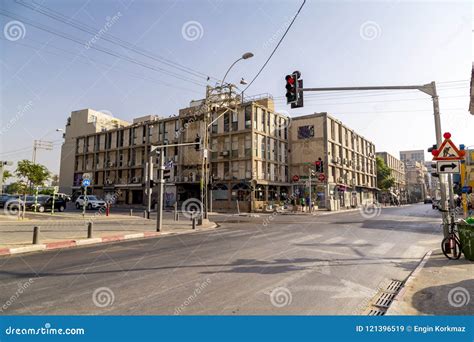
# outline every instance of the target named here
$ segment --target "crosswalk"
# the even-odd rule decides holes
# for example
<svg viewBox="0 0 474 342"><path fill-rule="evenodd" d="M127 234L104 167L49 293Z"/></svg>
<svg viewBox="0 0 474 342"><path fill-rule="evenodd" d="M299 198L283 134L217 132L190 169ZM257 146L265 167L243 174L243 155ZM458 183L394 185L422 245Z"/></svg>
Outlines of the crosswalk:
<svg viewBox="0 0 474 342"><path fill-rule="evenodd" d="M412 245L405 243L401 245L395 242L373 241L366 239L360 239L350 235L326 237L321 234L306 234L293 237L295 233L278 231L265 232L252 230L239 229L222 231L216 234L219 237L227 239L246 237L265 238L275 242L284 241L286 245L296 247L302 250L341 255L347 255L352 250L357 250L365 255L376 258L381 257L396 257L405 259L420 258L428 251L433 243L438 241L434 239L419 241L418 244Z"/></svg>

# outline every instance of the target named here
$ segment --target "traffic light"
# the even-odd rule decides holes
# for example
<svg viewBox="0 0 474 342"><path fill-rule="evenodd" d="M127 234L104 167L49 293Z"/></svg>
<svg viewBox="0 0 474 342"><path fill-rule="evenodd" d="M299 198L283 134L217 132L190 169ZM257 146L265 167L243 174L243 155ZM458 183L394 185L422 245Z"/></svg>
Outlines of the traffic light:
<svg viewBox="0 0 474 342"><path fill-rule="evenodd" d="M150 179L149 182L150 189L151 187L152 189L155 185L155 184L154 180Z"/></svg>
<svg viewBox="0 0 474 342"><path fill-rule="evenodd" d="M196 151L200 151L201 149L201 139L199 135L197 135L197 137L195 139L195 149Z"/></svg>
<svg viewBox="0 0 474 342"><path fill-rule="evenodd" d="M301 73L298 71L294 71L292 75L294 80L295 80L295 86L296 100L295 102L291 104L291 108L299 108L303 107L303 80L299 78L301 77Z"/></svg>
<svg viewBox="0 0 474 342"><path fill-rule="evenodd" d="M428 147L427 152L432 153L432 151L437 149L437 144L433 144L435 145L431 145L433 146L429 148Z"/></svg>
<svg viewBox="0 0 474 342"><path fill-rule="evenodd" d="M295 75L286 75L285 79L286 81L286 92L287 104L292 104L296 103L297 99L297 93L296 89L297 79L293 76Z"/></svg>
<svg viewBox="0 0 474 342"><path fill-rule="evenodd" d="M317 158L319 159L315 162L316 169L316 173L317 172L323 173L324 171L324 166L323 162L321 158Z"/></svg>

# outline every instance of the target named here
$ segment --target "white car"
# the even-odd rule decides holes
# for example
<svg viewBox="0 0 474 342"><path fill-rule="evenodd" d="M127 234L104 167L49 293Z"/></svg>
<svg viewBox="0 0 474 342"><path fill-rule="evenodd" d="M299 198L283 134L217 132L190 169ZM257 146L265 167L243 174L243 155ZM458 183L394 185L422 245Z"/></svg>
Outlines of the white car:
<svg viewBox="0 0 474 342"><path fill-rule="evenodd" d="M106 206L106 202L97 198L96 196L92 195L86 195L88 196L81 195L76 199L75 204L76 208L79 209L83 208L83 207L85 203L86 208L89 209L96 209L101 208Z"/></svg>

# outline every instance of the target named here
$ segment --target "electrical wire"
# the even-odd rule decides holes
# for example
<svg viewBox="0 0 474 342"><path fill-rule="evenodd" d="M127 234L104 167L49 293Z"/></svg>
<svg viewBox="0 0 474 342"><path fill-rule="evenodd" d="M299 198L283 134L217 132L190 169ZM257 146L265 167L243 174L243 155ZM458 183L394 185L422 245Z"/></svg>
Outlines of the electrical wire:
<svg viewBox="0 0 474 342"><path fill-rule="evenodd" d="M306 0L303 0L303 2L289 25L285 31L283 35L268 58L260 69L255 76L243 91L244 92L249 88L258 77L264 69L269 62L276 51L286 36L302 9L306 2Z"/></svg>
<svg viewBox="0 0 474 342"><path fill-rule="evenodd" d="M207 86L202 83L198 83L197 81L178 74L176 74L160 67L156 67L138 60L129 57L118 53L108 49L102 47L98 47L97 44L92 44L90 48L113 56L141 66L155 71L161 72L168 75L184 81L189 82L202 87ZM44 25L39 24L26 18L4 10L0 11L0 15L6 16L14 19L19 20L41 30L48 32L52 34L60 37L74 42L80 44L84 46L84 42L74 37L60 32L56 32L51 28Z"/></svg>
<svg viewBox="0 0 474 342"><path fill-rule="evenodd" d="M207 79L212 78L217 80L217 78L207 75L201 72L177 63L158 55L152 53L142 48L136 47L135 44L130 43L108 33L104 33L99 38L119 46L164 64L196 77ZM17 3L36 12L63 23L90 34L95 35L100 31L96 28L92 27L71 18L66 17L62 13L53 10L43 5L36 2L31 4L21 0L16 0Z"/></svg>

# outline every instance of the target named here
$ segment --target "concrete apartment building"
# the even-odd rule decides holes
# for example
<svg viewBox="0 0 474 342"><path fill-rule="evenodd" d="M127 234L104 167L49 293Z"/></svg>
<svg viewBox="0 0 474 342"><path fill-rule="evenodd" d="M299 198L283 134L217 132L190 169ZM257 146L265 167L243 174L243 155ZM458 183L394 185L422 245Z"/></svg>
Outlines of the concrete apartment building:
<svg viewBox="0 0 474 342"><path fill-rule="evenodd" d="M376 180L375 148L374 144L326 113L317 113L309 115L301 116L293 118L290 131L290 175L293 182L293 193L297 195L304 193L306 198L309 194L308 179L309 169L320 157L324 164L323 176L321 180L318 176L311 180L312 195L316 197L318 206L334 210L352 207L362 204L371 203L375 200L377 191Z"/></svg>
<svg viewBox="0 0 474 342"><path fill-rule="evenodd" d="M395 182L394 186L391 190L402 202L406 202L406 179L405 166L404 162L403 162L387 152L376 152L376 156L381 158L390 170L391 176Z"/></svg>
<svg viewBox="0 0 474 342"><path fill-rule="evenodd" d="M408 151L400 151L400 160L405 163L409 161L416 161L420 163L424 163L425 161L424 154L424 150L410 150Z"/></svg>
<svg viewBox="0 0 474 342"><path fill-rule="evenodd" d="M202 114L197 114L200 102L195 100L190 107L180 110L179 115L166 118L147 116L135 119L132 123L112 119L103 124L94 123L96 112L89 109L73 112L68 121L62 155L67 156L62 162L60 178L61 190L69 193L81 191L81 180L84 172L92 175L91 191L100 197L115 196L119 204L145 204L144 182L145 178L145 164L149 158L151 145L157 145L193 142L198 133L203 138L204 127ZM210 128L210 173L213 204L214 209L234 209L238 199L241 211L262 210L269 204L283 201L289 193L288 166L288 118L274 111L272 98L261 98L245 103L237 108L237 113L229 112L218 119ZM169 177L166 181L164 198L165 206L173 205L175 201L182 202L189 198L200 198L200 189L202 162L202 151L196 151L194 146L184 147L172 147L165 149L165 163L169 171ZM157 179L157 160L155 160L154 179Z"/></svg>
<svg viewBox="0 0 474 342"><path fill-rule="evenodd" d="M312 198L318 198L318 205L332 210L371 202L375 199L376 186L375 147L372 143L326 113L319 113L298 117L290 121L288 117L275 112L272 97L267 96L252 99L221 116L219 112L213 113L208 122L218 119L209 127L209 187L213 210L236 210L237 200L241 211L261 211L287 203L289 198L307 198L309 189L306 183L309 162L313 164L320 157L324 162L324 179L312 181ZM88 109L72 112L66 127L65 141L62 148L60 183L61 191L68 193L81 192L81 181L84 173L89 173L92 179L91 192L103 198L114 196L119 204L146 204L146 195L144 190L145 174L145 165L149 158L151 145L157 145L194 142L197 135L203 138L204 126L203 113L200 106L203 101L192 101L189 107L180 110L178 115L162 118L152 115L137 118L131 123ZM164 193L165 206L181 203L190 198L200 198L200 190L203 152L195 150L194 146L165 148L164 154L167 176ZM154 179L157 179L157 160L154 156ZM152 201L156 198L155 190Z"/></svg>
<svg viewBox="0 0 474 342"><path fill-rule="evenodd" d="M405 163L406 171L406 183L408 196L408 200L410 203L414 203L422 201L428 195L427 191L426 180L427 169L425 165L417 161L408 161Z"/></svg>

